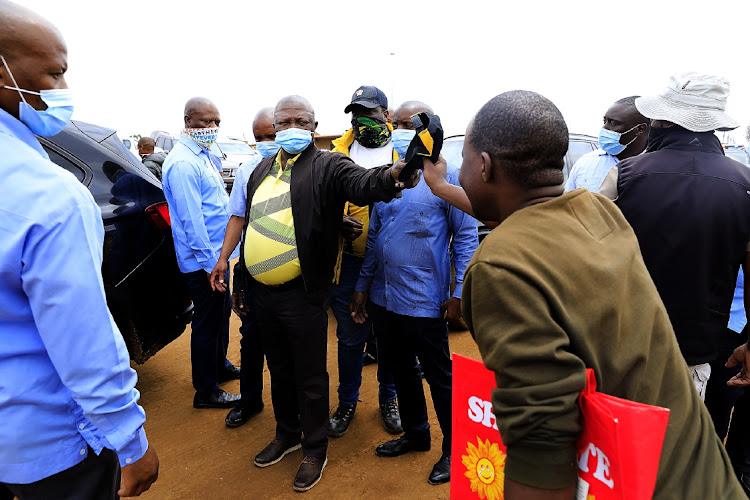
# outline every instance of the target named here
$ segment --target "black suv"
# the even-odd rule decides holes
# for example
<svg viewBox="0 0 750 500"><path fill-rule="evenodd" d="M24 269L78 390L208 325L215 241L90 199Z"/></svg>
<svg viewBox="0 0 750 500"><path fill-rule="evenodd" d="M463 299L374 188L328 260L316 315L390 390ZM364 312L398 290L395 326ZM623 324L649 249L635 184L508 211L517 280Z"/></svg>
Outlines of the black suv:
<svg viewBox="0 0 750 500"><path fill-rule="evenodd" d="M105 233L104 240L102 274L109 308L125 340L132 359L140 365L183 332L192 315L192 305L186 284L178 268L171 232L168 208L160 183L136 157L126 148L113 130L74 120L60 133L50 138L37 137L54 163L75 175L80 182L89 189L101 210ZM86 304L81 304L81 314L85 314Z"/></svg>

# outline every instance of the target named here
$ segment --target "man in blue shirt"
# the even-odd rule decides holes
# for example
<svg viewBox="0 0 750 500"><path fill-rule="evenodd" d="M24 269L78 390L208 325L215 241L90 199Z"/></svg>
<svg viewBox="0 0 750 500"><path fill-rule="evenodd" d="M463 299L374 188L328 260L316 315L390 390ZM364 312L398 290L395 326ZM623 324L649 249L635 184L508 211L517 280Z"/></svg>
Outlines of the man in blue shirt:
<svg viewBox="0 0 750 500"><path fill-rule="evenodd" d="M446 320L460 319L460 301L464 272L478 244L476 220L432 194L426 183L422 179L413 190L403 192L401 198L386 203L376 202L370 222L365 259L350 307L355 321L362 322L368 313L372 316L376 335L390 361L398 398L404 436L376 447L378 456L393 457L412 451L426 451L430 449L430 430L422 381L413 358L418 357L431 392L436 414L443 434L442 454L427 480L432 484L441 484L450 480L451 449L451 396L452 372ZM426 105L416 106L411 102L407 110L403 105L396 110L394 120L397 126L407 128L412 114L430 109ZM450 165L447 170L447 181L458 186L458 168ZM456 288L450 296L452 254L456 273ZM368 292L370 301L365 305Z"/></svg>
<svg viewBox="0 0 750 500"><path fill-rule="evenodd" d="M603 126L599 134L599 149L584 155L573 165L565 185L565 190L570 192L574 189L583 187L592 192L598 192L605 178L611 169L624 159L641 154L645 150L648 134L648 120L637 110L634 103L637 96L631 96L619 100L612 104L603 117Z"/></svg>
<svg viewBox="0 0 750 500"><path fill-rule="evenodd" d="M228 267L228 261L241 238L241 234L245 223L247 186L250 175L262 159L275 155L279 148L275 143L275 131L273 127L273 107L262 108L257 114L252 125L257 148L260 153L242 164L236 174L233 189L230 196L229 205L230 217L226 229L220 257L211 273L210 281L213 291L225 292L228 287L224 280ZM250 417L260 412L265 407L262 399L264 354L254 312L249 306L252 300L252 289L242 294L234 292L231 297L233 308L241 319L241 362L240 385L241 398L237 406L230 411L225 419L226 426L236 428L246 423ZM239 286L235 280L235 289Z"/></svg>
<svg viewBox="0 0 750 500"><path fill-rule="evenodd" d="M185 130L163 164L163 188L168 204L178 265L186 279L194 305L191 340L192 381L196 392L193 403L194 408L230 408L236 405L241 396L227 393L219 388L219 383L240 377L239 368L233 366L226 358L229 335L230 298L228 290L220 292L212 290L209 280L210 273L218 261L229 217L228 208L229 198L222 179L220 160L209 152L217 137L220 117L217 107L207 98L195 97L186 102L184 113ZM227 272L221 280L230 281Z"/></svg>
<svg viewBox="0 0 750 500"><path fill-rule="evenodd" d="M100 210L89 192L69 173L52 163L34 134L51 136L62 130L72 114L72 95L66 90L67 48L57 28L32 12L5 1L0 3L0 177L0 311L0 498L16 496L24 500L52 498L99 499L138 495L149 488L158 476L158 459L143 430L146 414L138 404L139 394L126 346L107 308L101 273L104 233ZM123 487L119 489L121 466Z"/></svg>

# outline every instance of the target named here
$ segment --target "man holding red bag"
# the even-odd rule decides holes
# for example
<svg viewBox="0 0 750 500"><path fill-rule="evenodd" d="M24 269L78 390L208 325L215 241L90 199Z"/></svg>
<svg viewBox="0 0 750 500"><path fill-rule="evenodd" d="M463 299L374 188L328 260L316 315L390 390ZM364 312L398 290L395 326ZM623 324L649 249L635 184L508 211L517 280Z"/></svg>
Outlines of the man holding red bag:
<svg viewBox="0 0 750 500"><path fill-rule="evenodd" d="M586 384L586 367L595 370L599 392L671 410L657 475L654 498L745 498L709 416L695 390L665 309L643 261L634 232L615 205L604 197L581 189L563 194L563 160L568 144L568 129L557 107L543 96L529 91L511 91L495 97L482 107L468 127L459 179L478 219L502 222L481 244L466 272L462 306L465 319L476 340L486 366L495 372L497 386L492 395L493 409L506 451L504 499L574 499L578 474L577 443L582 431L579 397ZM425 168L435 168L426 160Z"/></svg>

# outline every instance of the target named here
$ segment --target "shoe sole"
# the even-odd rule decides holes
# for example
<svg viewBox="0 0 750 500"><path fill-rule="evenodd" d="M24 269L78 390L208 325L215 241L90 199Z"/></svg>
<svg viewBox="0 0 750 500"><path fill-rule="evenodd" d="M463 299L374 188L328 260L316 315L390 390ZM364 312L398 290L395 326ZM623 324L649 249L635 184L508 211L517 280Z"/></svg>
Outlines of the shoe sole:
<svg viewBox="0 0 750 500"><path fill-rule="evenodd" d="M313 483L308 486L301 488L293 485L293 489L298 492L302 492L307 491L313 488L322 478L322 474L324 469L327 464L327 457L326 457L319 476Z"/></svg>
<svg viewBox="0 0 750 500"><path fill-rule="evenodd" d="M450 482L450 478L437 482L435 482L431 480L428 478L428 483L432 485L439 485L444 484Z"/></svg>
<svg viewBox="0 0 750 500"><path fill-rule="evenodd" d="M214 404L210 403L193 403L193 409L229 409L233 408L238 404L239 400L237 402L233 402L225 405Z"/></svg>
<svg viewBox="0 0 750 500"><path fill-rule="evenodd" d="M421 448L414 448L399 454L383 454L379 453L377 449L375 451L377 456L387 458L391 458L405 455L405 454L417 451L420 452L425 452L430 451L430 447L428 447L423 449Z"/></svg>
<svg viewBox="0 0 750 500"><path fill-rule="evenodd" d="M254 459L254 463L257 467L264 468L275 464L282 460L286 455L301 448L301 443L289 448L282 453L277 459L271 462L265 463L260 463L255 460Z"/></svg>

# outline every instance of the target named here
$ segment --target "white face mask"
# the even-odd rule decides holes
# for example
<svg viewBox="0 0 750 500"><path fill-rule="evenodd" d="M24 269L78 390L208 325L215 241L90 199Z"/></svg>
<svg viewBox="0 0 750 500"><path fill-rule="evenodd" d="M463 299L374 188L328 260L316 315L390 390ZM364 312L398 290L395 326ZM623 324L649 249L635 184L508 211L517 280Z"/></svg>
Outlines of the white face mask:
<svg viewBox="0 0 750 500"><path fill-rule="evenodd" d="M210 127L212 128L190 129L184 129L183 133L199 145L205 150L209 150L212 144L216 141L218 134L219 127Z"/></svg>
<svg viewBox="0 0 750 500"><path fill-rule="evenodd" d="M55 135L61 131L70 120L74 109L72 91L68 89L43 89L37 92L19 88L15 79L4 57L0 55L2 62L12 81L14 86L4 86L4 88L17 91L22 99L19 105L19 120L23 123L35 134L46 137ZM36 110L25 101L24 93L38 95L47 106L46 110Z"/></svg>

